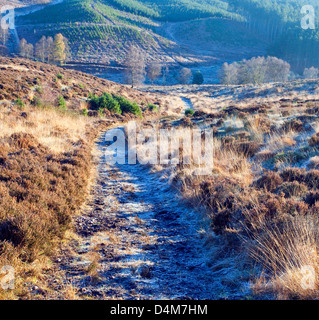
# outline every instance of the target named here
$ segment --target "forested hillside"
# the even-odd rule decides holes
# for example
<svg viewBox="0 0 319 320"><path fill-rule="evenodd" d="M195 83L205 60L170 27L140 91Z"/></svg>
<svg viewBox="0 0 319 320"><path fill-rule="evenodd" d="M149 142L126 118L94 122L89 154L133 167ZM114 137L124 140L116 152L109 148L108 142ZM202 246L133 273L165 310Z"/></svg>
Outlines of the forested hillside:
<svg viewBox="0 0 319 320"><path fill-rule="evenodd" d="M319 34L317 30L303 30L299 24L303 16L300 11L303 5L311 3L317 11L319 4L314 0L268 0L264 1L252 0L157 0L64 0L63 2L53 5L19 18L17 23L19 38L26 38L27 42L36 43L43 35L50 36L61 32L70 42L72 61L87 62L122 63L128 48L131 44L135 44L146 52L147 59L176 64L192 64L196 54L185 51L185 47L177 40L187 37L193 37L195 41L200 36L203 42L209 43L213 41L224 44L240 46L248 48L262 40L267 43L267 50L262 51L264 55L276 56L289 62L293 70L301 73L305 67L319 66L319 59L316 53L319 48ZM176 26L172 38L164 26L168 24ZM240 37L232 36L232 29L236 35L240 29ZM196 22L208 20L205 25L201 25ZM214 58L220 59L218 55Z"/></svg>
<svg viewBox="0 0 319 320"><path fill-rule="evenodd" d="M319 48L319 33L317 28L313 30L311 29L305 30L301 28L301 19L305 16L301 12L301 8L305 5L312 5L317 13L319 9L319 2L315 0L267 0L263 1L253 0L228 0L231 7L245 17L249 28L255 30L260 34L268 38L271 42L268 52L271 55L277 56L290 62L295 70L300 72L306 67L314 66L319 66L319 59L316 53ZM315 14L316 22L318 22L318 14Z"/></svg>

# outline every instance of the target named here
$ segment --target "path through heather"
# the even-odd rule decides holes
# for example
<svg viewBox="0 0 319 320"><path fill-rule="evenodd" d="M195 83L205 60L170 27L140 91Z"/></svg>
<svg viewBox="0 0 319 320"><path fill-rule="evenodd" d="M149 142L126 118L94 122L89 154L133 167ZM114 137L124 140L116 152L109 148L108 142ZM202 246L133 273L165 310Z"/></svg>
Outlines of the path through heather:
<svg viewBox="0 0 319 320"><path fill-rule="evenodd" d="M141 165L119 165L109 166L105 161L104 152L106 147L102 136L98 146L101 154L98 169L98 178L91 192L91 198L84 211L75 221L77 232L82 238L73 248L75 254L64 258L62 264L69 282L78 289L80 296L107 299L200 299L239 298L243 293L238 285L233 282L231 275L237 270L225 269L212 263L209 250L205 246L205 238L201 236L200 230L207 228L207 222L200 218L201 215L180 199L176 190L157 174L149 172L149 168Z"/></svg>

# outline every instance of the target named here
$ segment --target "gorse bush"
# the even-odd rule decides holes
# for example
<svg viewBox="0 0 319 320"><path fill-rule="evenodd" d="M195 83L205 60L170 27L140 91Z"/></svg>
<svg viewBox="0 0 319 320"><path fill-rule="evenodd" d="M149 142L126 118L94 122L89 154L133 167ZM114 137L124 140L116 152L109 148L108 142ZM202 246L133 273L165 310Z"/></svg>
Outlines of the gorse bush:
<svg viewBox="0 0 319 320"><path fill-rule="evenodd" d="M185 111L185 115L188 116L193 116L195 112L193 109L186 109Z"/></svg>
<svg viewBox="0 0 319 320"><path fill-rule="evenodd" d="M108 93L103 93L103 95L102 96L92 95L89 96L89 100L90 108L93 110L98 110L102 112L106 109L113 113L122 114L122 112L126 113L130 113L134 114L138 116L141 116L142 114L141 110L137 103L128 101L127 99L121 96L116 95L112 95Z"/></svg>
<svg viewBox="0 0 319 320"><path fill-rule="evenodd" d="M62 96L60 96L56 99L58 100L58 105L60 109L65 110L67 109L65 100L64 99Z"/></svg>
<svg viewBox="0 0 319 320"><path fill-rule="evenodd" d="M147 104L147 107L149 111L154 112L158 112L158 107L156 105L152 104Z"/></svg>
<svg viewBox="0 0 319 320"><path fill-rule="evenodd" d="M118 102L115 100L113 98L110 94L106 93L105 93L100 97L98 98L99 108L100 109L107 109L113 113L121 114L122 112L122 111Z"/></svg>
<svg viewBox="0 0 319 320"><path fill-rule="evenodd" d="M122 112L120 106L117 101L115 101L111 95L105 92L102 96L92 95L89 96L89 100L90 108L93 110L102 110L106 109L114 113L121 114Z"/></svg>
<svg viewBox="0 0 319 320"><path fill-rule="evenodd" d="M21 109L23 109L25 105L24 105L23 101L19 98L17 98L17 101L16 99L15 104Z"/></svg>
<svg viewBox="0 0 319 320"><path fill-rule="evenodd" d="M141 116L142 113L140 108L136 102L131 102L122 96L114 95L113 97L119 104L122 111L125 112L132 113L136 115Z"/></svg>

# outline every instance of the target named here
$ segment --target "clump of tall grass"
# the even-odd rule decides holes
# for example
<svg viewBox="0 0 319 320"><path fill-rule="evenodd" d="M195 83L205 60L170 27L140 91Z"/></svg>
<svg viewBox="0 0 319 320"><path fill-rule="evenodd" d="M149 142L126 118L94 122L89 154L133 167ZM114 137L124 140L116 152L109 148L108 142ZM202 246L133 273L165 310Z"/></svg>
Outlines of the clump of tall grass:
<svg viewBox="0 0 319 320"><path fill-rule="evenodd" d="M250 252L252 256L264 269L268 275L267 280L262 274L261 278L252 285L253 289L257 292L272 292L280 299L317 299L319 296L319 287L318 276L319 268L318 259L319 237L319 224L317 218L313 216L291 218L280 225L275 225L268 221L262 227L262 232L258 232L253 235L250 244Z"/></svg>

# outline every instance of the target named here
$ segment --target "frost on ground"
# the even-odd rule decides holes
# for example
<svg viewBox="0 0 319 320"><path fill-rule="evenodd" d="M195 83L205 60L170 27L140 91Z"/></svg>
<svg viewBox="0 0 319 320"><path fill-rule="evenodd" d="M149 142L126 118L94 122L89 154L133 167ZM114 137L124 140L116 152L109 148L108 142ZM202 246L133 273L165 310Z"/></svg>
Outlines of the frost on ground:
<svg viewBox="0 0 319 320"><path fill-rule="evenodd" d="M91 192L91 199L81 215L75 220L76 228L79 238L73 241L70 248L65 249L56 263L59 270L52 278L52 287L56 286L58 273L63 271L64 275L59 285L63 287L71 285L77 297L101 299L218 299L223 298L236 299L245 298L249 293L246 277L236 269L236 259L223 256L223 260L212 261L214 256L222 255L218 248L213 245L218 239L207 240L214 237L209 230L208 221L178 197L178 193L163 179L156 174L151 174L148 168L140 165L124 165L108 166L103 155L105 145L101 140L98 144L101 154L98 170L98 178Z"/></svg>

